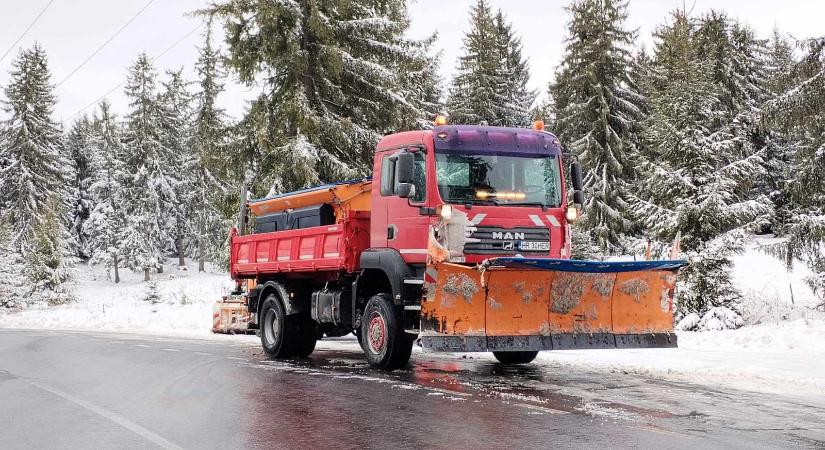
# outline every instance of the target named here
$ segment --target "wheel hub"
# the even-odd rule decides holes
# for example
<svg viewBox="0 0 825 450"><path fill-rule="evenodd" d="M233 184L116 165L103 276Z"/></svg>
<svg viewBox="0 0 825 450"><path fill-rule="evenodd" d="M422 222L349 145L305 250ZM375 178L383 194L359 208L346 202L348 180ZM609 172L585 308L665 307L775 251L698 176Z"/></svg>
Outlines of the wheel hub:
<svg viewBox="0 0 825 450"><path fill-rule="evenodd" d="M274 345L277 341L279 334L279 321L277 315L274 311L270 310L267 313L265 322L264 327L264 331L267 342L270 345Z"/></svg>
<svg viewBox="0 0 825 450"><path fill-rule="evenodd" d="M374 313L370 320L368 330L368 340L370 349L375 353L380 353L384 348L386 340L386 324L384 319L380 314Z"/></svg>

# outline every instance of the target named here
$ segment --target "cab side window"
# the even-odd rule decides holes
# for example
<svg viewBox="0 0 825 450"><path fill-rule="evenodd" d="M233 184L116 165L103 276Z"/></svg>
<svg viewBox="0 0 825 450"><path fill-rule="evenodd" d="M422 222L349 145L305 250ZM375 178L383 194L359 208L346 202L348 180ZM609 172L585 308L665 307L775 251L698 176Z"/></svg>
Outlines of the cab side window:
<svg viewBox="0 0 825 450"><path fill-rule="evenodd" d="M389 155L385 153L382 158L380 192L381 196L394 196L394 181L395 167L394 160Z"/></svg>

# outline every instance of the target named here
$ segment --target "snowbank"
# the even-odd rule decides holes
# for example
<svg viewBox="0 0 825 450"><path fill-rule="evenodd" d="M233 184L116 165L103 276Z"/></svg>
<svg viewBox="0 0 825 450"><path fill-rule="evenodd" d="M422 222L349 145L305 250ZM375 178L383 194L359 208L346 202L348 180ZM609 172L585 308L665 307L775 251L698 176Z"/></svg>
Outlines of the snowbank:
<svg viewBox="0 0 825 450"><path fill-rule="evenodd" d="M78 301L70 304L53 307L40 306L30 308L18 313L0 315L0 327L70 329L116 331L188 336L192 335L207 336L211 333L212 306L217 299L233 287L227 274L213 269L204 273L197 273L197 263L189 262L185 271L171 265L166 267L165 273L154 275L160 300L153 304L143 299L147 296L148 285L142 282L143 274L136 274L125 270L121 272L122 282L118 284L111 283L104 268L81 265L76 269L73 291Z"/></svg>
<svg viewBox="0 0 825 450"><path fill-rule="evenodd" d="M786 269L784 262L758 249L778 243L779 239L771 237L756 237L747 251L733 258L734 268L732 276L744 297L742 307L746 324L772 323L782 320L791 320L810 317L809 313L819 302L810 288L805 282L805 278L813 274L803 263L797 261L791 272Z"/></svg>
<svg viewBox="0 0 825 450"><path fill-rule="evenodd" d="M669 380L723 386L752 391L792 395L821 397L825 389L825 316L816 320L800 319L781 323L757 325L734 330L699 332L679 332L679 349L595 350L542 352L536 362L545 366L558 368L568 366L603 371L616 371Z"/></svg>

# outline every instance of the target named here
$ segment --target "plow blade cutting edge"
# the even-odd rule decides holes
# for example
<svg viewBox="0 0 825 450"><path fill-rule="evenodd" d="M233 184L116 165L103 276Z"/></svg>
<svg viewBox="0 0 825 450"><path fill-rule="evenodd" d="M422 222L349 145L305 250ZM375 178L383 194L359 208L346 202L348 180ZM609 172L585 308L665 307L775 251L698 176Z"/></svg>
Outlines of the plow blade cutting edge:
<svg viewBox="0 0 825 450"><path fill-rule="evenodd" d="M655 261L605 262L523 258L499 258L489 260L476 268L444 262L428 265L425 274L425 292L421 309L421 344L428 349L438 351L519 351L577 349L676 347L676 336L673 332L673 302L676 273L685 261Z"/></svg>

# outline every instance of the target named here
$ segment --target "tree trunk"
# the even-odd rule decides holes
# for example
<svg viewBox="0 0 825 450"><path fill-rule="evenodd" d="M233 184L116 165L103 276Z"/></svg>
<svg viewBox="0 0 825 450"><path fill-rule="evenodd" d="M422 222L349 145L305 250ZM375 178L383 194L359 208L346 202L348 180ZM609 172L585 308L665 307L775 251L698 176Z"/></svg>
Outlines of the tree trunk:
<svg viewBox="0 0 825 450"><path fill-rule="evenodd" d="M118 265L119 261L117 256L113 256L114 276L114 283L117 283L116 284L120 282L119 270Z"/></svg>
<svg viewBox="0 0 825 450"><path fill-rule="evenodd" d="M198 272L205 272L205 240L201 237L198 242Z"/></svg>
<svg viewBox="0 0 825 450"><path fill-rule="evenodd" d="M149 268L145 268L144 271L144 282L146 282L150 281L150 270Z"/></svg>
<svg viewBox="0 0 825 450"><path fill-rule="evenodd" d="M156 270L158 274L162 274L164 271L163 264L158 264Z"/></svg>
<svg viewBox="0 0 825 450"><path fill-rule="evenodd" d="M178 259L179 267L185 267L186 265L184 254L183 243L183 238L179 236L180 237L177 237L175 242L178 255Z"/></svg>

